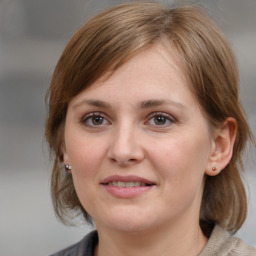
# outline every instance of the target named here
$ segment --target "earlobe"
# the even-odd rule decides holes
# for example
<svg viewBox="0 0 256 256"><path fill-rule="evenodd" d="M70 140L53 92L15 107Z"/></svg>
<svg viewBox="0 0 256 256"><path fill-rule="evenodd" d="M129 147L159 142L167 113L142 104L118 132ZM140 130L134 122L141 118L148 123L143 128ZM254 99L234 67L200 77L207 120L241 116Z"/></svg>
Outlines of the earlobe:
<svg viewBox="0 0 256 256"><path fill-rule="evenodd" d="M70 161L68 156L65 143L64 138L61 144L61 149L63 157L63 160L64 168L66 171L66 172L70 174L72 169L71 164L70 166Z"/></svg>
<svg viewBox="0 0 256 256"><path fill-rule="evenodd" d="M71 173L72 168L71 165L67 164L65 164L65 169L67 173Z"/></svg>
<svg viewBox="0 0 256 256"><path fill-rule="evenodd" d="M67 173L71 173L72 167L71 167L67 153L64 151L63 152L63 157L64 167Z"/></svg>
<svg viewBox="0 0 256 256"><path fill-rule="evenodd" d="M216 129L214 133L214 137L213 146L208 165L205 173L210 176L215 176L217 175L227 166L230 161L232 157L233 152L233 148L235 141L236 137L237 125L236 119L229 117L224 122L220 128Z"/></svg>
<svg viewBox="0 0 256 256"><path fill-rule="evenodd" d="M69 170L71 170L71 167L70 169L68 168L66 167L71 165L69 165L69 159L68 155L66 151L66 147L64 142L63 141L61 148L63 156L63 160L65 167L66 171Z"/></svg>

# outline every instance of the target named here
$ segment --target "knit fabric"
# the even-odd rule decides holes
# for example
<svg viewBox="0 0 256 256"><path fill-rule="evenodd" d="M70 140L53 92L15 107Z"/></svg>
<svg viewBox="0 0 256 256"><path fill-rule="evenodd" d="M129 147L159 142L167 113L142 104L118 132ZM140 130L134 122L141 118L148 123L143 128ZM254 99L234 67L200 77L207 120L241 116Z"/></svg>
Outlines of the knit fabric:
<svg viewBox="0 0 256 256"><path fill-rule="evenodd" d="M231 237L227 231L226 231L221 227L217 225L216 225L213 230L208 242L202 251L199 256L252 256L256 256L256 249L245 244L240 238L232 237Z"/></svg>
<svg viewBox="0 0 256 256"><path fill-rule="evenodd" d="M198 256L256 256L256 249L245 244L241 239L229 236L229 233L222 228L220 226L216 225L206 245L202 251ZM98 238L97 231L93 231L88 234L79 242L57 253L50 255L53 256L94 256L94 250L98 242Z"/></svg>

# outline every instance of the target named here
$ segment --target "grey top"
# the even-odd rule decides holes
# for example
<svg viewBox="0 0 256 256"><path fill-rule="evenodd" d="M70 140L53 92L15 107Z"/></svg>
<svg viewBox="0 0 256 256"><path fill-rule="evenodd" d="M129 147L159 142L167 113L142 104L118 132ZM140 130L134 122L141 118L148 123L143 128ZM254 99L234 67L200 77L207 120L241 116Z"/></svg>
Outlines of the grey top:
<svg viewBox="0 0 256 256"><path fill-rule="evenodd" d="M96 229L88 234L79 242L66 248L66 249L60 251L54 254L50 255L51 256L94 256L94 250L98 242L98 235Z"/></svg>
<svg viewBox="0 0 256 256"><path fill-rule="evenodd" d="M216 225L213 230L211 235L205 247L202 251L199 256L256 256L256 249L245 244L241 239L229 236L231 235L221 227ZM52 256L94 256L94 250L98 242L98 238L97 231L93 231L88 234L79 242L61 251L51 255Z"/></svg>

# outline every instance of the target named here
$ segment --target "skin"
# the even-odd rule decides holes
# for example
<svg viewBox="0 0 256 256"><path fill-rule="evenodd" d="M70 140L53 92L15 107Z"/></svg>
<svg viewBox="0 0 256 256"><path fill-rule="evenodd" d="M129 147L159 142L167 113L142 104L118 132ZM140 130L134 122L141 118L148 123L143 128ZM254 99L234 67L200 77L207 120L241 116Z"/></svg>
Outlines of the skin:
<svg viewBox="0 0 256 256"><path fill-rule="evenodd" d="M205 175L217 175L222 168L227 164L231 156L235 132L230 132L235 123L231 118L219 129L213 132L189 88L186 78L178 57L175 53L168 52L159 44L138 54L117 70L113 75L106 79L102 78L73 98L69 105L66 118L65 133L64 161L72 166L72 174L77 194L84 208L93 218L96 224L99 236L99 244L94 255L198 255L207 242L199 226L199 214ZM153 185L146 191L131 197L119 197L108 192L101 181L113 175L118 175L122 176L133 175L149 180ZM217 171L212 171L213 166L217 167Z"/></svg>

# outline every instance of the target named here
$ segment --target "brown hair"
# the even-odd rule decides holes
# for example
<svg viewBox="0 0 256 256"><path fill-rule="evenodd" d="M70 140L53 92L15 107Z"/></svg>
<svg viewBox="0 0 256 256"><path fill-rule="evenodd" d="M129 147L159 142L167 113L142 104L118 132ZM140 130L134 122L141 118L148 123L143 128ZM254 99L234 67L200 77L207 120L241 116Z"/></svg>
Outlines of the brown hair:
<svg viewBox="0 0 256 256"><path fill-rule="evenodd" d="M218 223L228 230L235 232L240 228L246 218L247 204L245 189L241 178L242 162L241 156L248 139L255 141L245 118L245 114L239 101L238 91L239 87L239 77L237 63L229 44L216 26L204 13L200 8L192 6L180 6L172 9L157 3L147 3L143 2L120 5L99 14L90 20L76 32L67 45L55 69L48 93L49 101L49 111L46 126L46 138L54 158L54 163L52 172L51 189L54 206L57 215L65 224L65 218L69 212L82 212L86 219L90 221L90 217L80 203L73 185L72 176L66 173L63 167L63 154L62 150L65 119L69 102L72 98L91 85L108 71L114 71L137 53L159 41L163 42L167 49L174 47L183 60L186 73L191 84L191 88L208 120L212 126L217 126L228 117L234 117L237 122L237 134L232 159L226 168L218 175L214 177L206 177L200 216L202 230L206 233L212 223Z"/></svg>

